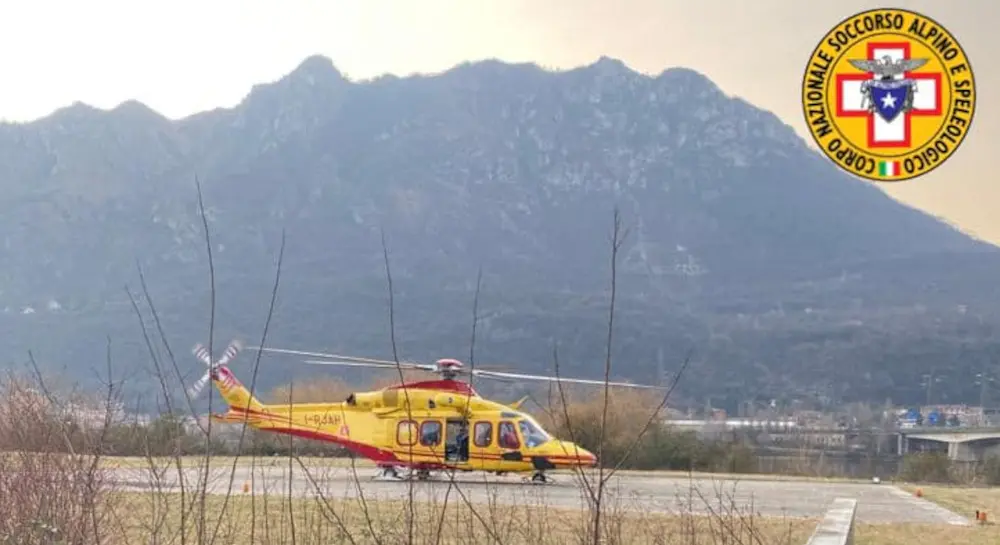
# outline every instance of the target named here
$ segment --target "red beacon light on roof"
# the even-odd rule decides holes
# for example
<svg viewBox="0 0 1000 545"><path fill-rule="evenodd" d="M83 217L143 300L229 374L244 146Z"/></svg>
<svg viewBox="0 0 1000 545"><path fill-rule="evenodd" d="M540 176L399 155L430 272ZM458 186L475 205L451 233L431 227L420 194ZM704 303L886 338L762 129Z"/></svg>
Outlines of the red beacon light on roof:
<svg viewBox="0 0 1000 545"><path fill-rule="evenodd" d="M456 359L446 358L436 360L436 365L443 378L446 380L453 380L463 367L463 363Z"/></svg>

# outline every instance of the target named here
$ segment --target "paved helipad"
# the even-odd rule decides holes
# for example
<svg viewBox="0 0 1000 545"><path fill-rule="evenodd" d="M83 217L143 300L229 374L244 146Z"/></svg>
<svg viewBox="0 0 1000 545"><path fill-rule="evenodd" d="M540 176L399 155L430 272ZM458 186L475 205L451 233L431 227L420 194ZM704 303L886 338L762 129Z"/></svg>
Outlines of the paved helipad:
<svg viewBox="0 0 1000 545"><path fill-rule="evenodd" d="M615 476L608 482L607 495L622 508L670 513L691 512L706 513L722 504L766 516L822 517L835 498L853 498L858 500L857 518L858 522L969 524L969 520L926 500L915 497L891 485L795 481L688 478L655 474L630 473ZM528 485L519 475L497 476L468 473L454 477L462 496L451 490L452 499L463 496L473 503L492 501L525 505L544 503L553 507L577 508L586 506L586 489L573 474L556 475L554 484ZM408 494L408 482L374 480L372 467L357 468L358 481L350 468L308 468L308 476L300 466L292 471L291 491L295 496L315 496L319 491L327 498L355 498L361 491L366 499L404 500ZM211 468L208 481L209 492L243 494L244 484L248 484L253 494L288 494L288 467L266 465L252 468L246 466ZM158 479L147 469L112 469L116 481L132 490L148 490L152 487L173 490L179 482L177 469L168 467ZM428 481L414 481L415 499L425 501L442 500L449 486L448 475L443 473ZM185 482L195 487L201 479L199 469L186 469Z"/></svg>

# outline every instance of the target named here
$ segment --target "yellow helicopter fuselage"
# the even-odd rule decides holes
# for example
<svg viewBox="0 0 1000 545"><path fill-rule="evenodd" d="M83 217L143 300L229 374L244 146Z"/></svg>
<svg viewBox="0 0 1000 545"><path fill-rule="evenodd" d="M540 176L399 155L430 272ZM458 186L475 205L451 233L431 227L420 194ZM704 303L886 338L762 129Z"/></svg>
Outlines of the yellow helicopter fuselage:
<svg viewBox="0 0 1000 545"><path fill-rule="evenodd" d="M229 406L228 413L212 416L216 421L245 424L257 429L335 443L383 466L400 466L418 469L450 469L495 472L525 472L578 467L594 467L597 463L596 456L575 444L553 438L529 415L518 410L519 404L506 405L480 397L467 383L454 380L433 380L394 386L380 390L354 393L342 402L320 403L262 404L239 382L227 367L221 366L212 373L212 381Z"/></svg>

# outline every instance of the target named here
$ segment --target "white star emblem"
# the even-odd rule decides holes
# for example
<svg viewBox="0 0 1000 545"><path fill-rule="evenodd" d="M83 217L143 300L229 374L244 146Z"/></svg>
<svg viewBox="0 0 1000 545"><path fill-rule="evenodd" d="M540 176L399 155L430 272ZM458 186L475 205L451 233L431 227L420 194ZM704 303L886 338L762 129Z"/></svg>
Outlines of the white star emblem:
<svg viewBox="0 0 1000 545"><path fill-rule="evenodd" d="M883 107L891 109L895 107L896 101L895 97L890 94L886 94L881 100Z"/></svg>

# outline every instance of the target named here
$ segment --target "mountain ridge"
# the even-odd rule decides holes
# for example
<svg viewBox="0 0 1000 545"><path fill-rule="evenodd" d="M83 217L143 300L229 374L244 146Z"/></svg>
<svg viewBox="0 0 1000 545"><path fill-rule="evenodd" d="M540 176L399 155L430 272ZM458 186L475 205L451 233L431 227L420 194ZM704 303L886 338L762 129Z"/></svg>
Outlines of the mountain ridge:
<svg viewBox="0 0 1000 545"><path fill-rule="evenodd" d="M166 122L182 132L188 126L208 116L229 113L242 109L261 92L269 93L283 85L301 85L304 80L310 84L318 80L325 80L335 84L360 85L378 82L437 77L460 72L468 68L499 67L503 69L527 69L537 73L560 74L585 73L589 71L596 71L611 75L626 75L655 80L666 77L675 77L683 81L689 80L710 92L715 93L754 109L759 109L739 96L727 94L706 76L693 68L680 66L665 68L655 75L644 74L629 67L623 60L603 55L591 63L571 68L556 70L546 69L534 62L508 63L496 58L461 62L450 68L430 73L414 73L403 76L387 73L356 81L348 80L330 58L319 53L307 57L282 77L270 82L253 84L247 93L236 105L229 107L219 107L191 113L175 119L169 118L147 105L135 99L128 99L111 108L104 109L79 101L58 109L46 116L27 122L0 121L0 128L7 126L27 126L50 123L68 116L79 118L96 114L140 116ZM993 246L989 241L982 239L946 218L930 214L906 203L896 200L902 205L929 215L970 237ZM792 127L770 111L762 110L763 114L772 118L794 137L790 140L808 147L808 141L796 134ZM823 160L822 156L817 153L817 158Z"/></svg>
<svg viewBox="0 0 1000 545"><path fill-rule="evenodd" d="M467 62L432 75L386 76L351 83L327 57L311 56L276 82L254 85L239 104L171 120L132 100L106 111L79 104L27 124L0 125L0 166L6 271L0 282L0 319L21 337L3 340L3 353L18 354L42 343L64 363L83 350L93 359L103 357L102 331L133 339L140 333L122 284L135 285L137 262L145 271L174 343L205 342L189 315L207 311L205 245L193 185L196 176L203 187L220 283L219 320L227 334L251 335L263 320L246 294L267 293L280 231L289 232L287 287L275 342L307 348L369 351L387 342L381 232L387 236L404 324L400 334L420 357L466 352L474 278L482 266L491 321L483 328L485 356L543 366L555 341L563 342L569 368L593 376L593 354L599 353L607 285L607 237L615 204L632 230L620 262L623 377L654 380L662 353L677 359L690 345L707 346L700 374L691 379L687 396L722 395L727 380L773 395L786 388L788 396L918 396L921 389L899 358L911 356L905 343L887 355L881 349L884 338L910 338L905 328L924 330L937 319L927 309L946 316L952 337L926 346L912 369L928 369L963 342L986 347L993 334L977 333L953 310L962 304L1000 326L991 306L1000 296L987 279L1000 263L1000 251L837 170L775 115L727 94L695 69L671 68L649 77L608 56L570 70L546 71L533 63ZM128 358L150 358L131 340ZM282 381L279 371L267 371L264 383ZM829 363L862 360L871 369ZM957 385L952 396L969 394Z"/></svg>

